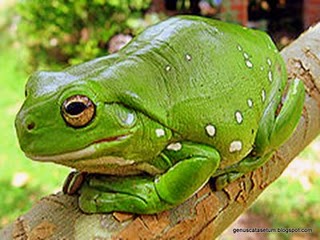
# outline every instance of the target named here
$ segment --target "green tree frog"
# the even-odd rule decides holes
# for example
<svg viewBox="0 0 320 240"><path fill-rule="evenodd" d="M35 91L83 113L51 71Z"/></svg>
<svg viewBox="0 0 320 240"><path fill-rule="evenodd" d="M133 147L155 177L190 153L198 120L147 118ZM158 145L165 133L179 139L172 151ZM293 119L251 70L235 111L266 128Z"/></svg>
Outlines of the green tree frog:
<svg viewBox="0 0 320 240"><path fill-rule="evenodd" d="M30 77L26 86L26 99L16 118L15 124L21 148L29 158L39 161L59 163L88 173L79 187L79 206L85 212L89 213L118 211L147 214L155 213L169 209L183 202L195 193L212 177L218 190L247 173L263 165L280 146L291 136L299 121L303 107L305 93L303 83L297 79L287 85L287 76L284 62L271 39L262 32L215 20L192 16L179 16L168 19L148 28L117 53L68 68L60 72L39 71ZM72 187L73 176L68 184Z"/></svg>

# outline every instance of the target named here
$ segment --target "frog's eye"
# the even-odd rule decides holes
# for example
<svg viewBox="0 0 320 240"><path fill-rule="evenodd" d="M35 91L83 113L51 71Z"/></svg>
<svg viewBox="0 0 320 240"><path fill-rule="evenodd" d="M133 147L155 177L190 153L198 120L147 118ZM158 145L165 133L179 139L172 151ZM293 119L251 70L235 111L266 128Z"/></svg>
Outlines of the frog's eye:
<svg viewBox="0 0 320 240"><path fill-rule="evenodd" d="M68 98L63 102L62 107L62 115L67 124L75 128L85 127L87 125L92 121L95 115L95 106L93 102L87 97L83 95L75 95Z"/></svg>

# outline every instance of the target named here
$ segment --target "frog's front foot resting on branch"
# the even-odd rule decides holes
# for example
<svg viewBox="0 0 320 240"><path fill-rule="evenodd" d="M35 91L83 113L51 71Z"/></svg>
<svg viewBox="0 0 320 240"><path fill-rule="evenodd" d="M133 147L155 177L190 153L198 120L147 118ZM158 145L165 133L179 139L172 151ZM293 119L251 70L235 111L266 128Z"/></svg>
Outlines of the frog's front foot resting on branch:
<svg viewBox="0 0 320 240"><path fill-rule="evenodd" d="M195 193L199 188L205 184L219 165L220 156L215 149L204 145L188 142L182 142L180 151L174 151L166 150L162 153L172 162L178 162L161 175L155 176L144 176L112 177L104 175L88 175L87 179L80 190L79 204L81 209L85 212L93 213L96 212L105 212L120 211L136 213L149 214L155 213L169 209L183 202Z"/></svg>
<svg viewBox="0 0 320 240"><path fill-rule="evenodd" d="M145 176L123 177L98 176L97 175L90 178L85 182L80 191L79 204L80 208L85 212L89 213L104 212L122 211L136 213L153 213L165 210L169 208L172 205L161 199L156 189L156 186L152 177Z"/></svg>

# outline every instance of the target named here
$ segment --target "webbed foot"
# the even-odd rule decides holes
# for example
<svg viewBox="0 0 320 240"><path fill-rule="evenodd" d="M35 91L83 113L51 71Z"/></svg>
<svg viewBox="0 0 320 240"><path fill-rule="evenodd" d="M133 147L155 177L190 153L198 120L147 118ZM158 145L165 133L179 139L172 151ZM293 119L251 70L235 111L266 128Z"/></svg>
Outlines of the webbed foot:
<svg viewBox="0 0 320 240"><path fill-rule="evenodd" d="M162 200L158 194L154 182L153 177L142 176L126 177L95 176L94 176L90 176L80 190L79 205L82 210L87 213L108 212L118 211L121 212L126 212L144 214L150 214L166 210L172 207L172 205Z"/></svg>

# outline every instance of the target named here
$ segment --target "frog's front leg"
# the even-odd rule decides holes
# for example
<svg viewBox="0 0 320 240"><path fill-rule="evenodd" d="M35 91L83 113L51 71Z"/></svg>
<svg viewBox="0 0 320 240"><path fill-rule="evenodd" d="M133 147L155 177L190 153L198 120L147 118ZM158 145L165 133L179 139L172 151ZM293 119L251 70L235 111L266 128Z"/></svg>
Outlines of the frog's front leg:
<svg viewBox="0 0 320 240"><path fill-rule="evenodd" d="M155 177L151 176L112 177L104 176L89 178L80 190L79 205L82 210L87 213L121 211L144 214L150 214L169 209L181 203L191 196L201 187L206 183L219 166L220 159L220 155L214 148L204 145L187 142L170 144L162 153L160 157L173 165L163 174Z"/></svg>
<svg viewBox="0 0 320 240"><path fill-rule="evenodd" d="M274 152L276 150L291 136L299 122L305 98L305 92L303 83L300 80L296 79L290 83L286 98L280 111L277 115L278 104L270 104L267 108L262 119L261 120L255 141L253 150L251 154L240 162L225 169L220 173L216 173L215 176L217 176L215 183L217 190L224 188L229 183L239 178L245 174L261 166L270 159Z"/></svg>

